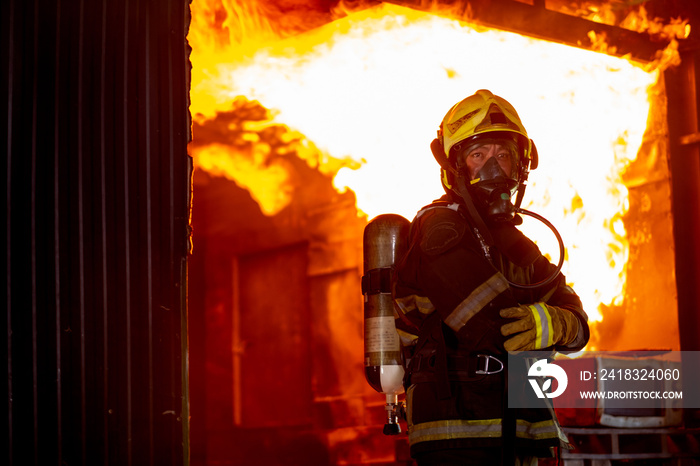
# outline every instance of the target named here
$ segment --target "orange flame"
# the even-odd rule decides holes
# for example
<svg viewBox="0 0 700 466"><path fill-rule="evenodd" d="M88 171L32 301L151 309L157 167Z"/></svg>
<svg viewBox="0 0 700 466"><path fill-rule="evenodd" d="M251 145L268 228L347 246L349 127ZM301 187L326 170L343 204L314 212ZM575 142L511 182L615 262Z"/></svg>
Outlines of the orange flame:
<svg viewBox="0 0 700 466"><path fill-rule="evenodd" d="M650 105L649 89L657 85L661 69L678 59L674 46L655 63L645 65L624 59L494 30L478 29L464 22L388 4L357 11L346 10L285 17L262 11L264 3L193 2L193 19L189 39L192 46L192 109L196 123L204 125L219 114L243 107L241 96L274 110L240 126L239 142L194 144L191 151L199 168L232 178L253 195L266 215L274 215L287 205L293 193L283 163L270 163L270 146L255 132L270 127L286 127L287 149L333 176L337 190L351 189L356 193L358 210L369 218L389 211L411 218L421 206L442 195L437 166L427 148L444 113L452 104L483 87L508 99L518 110L541 155L540 167L531 173L525 207L542 214L558 227L567 244L565 273L583 300L592 321L602 321L601 306L619 305L624 296L625 266L630 255L623 217L628 207L627 191L620 176L636 157L646 128ZM525 232L538 239L542 251L557 251L552 234L526 222ZM680 22L660 32L675 37L688 33L687 23ZM642 14L639 20L625 20L628 27L652 29L652 22Z"/></svg>
<svg viewBox="0 0 700 466"><path fill-rule="evenodd" d="M629 2L621 2L612 0L581 2L576 9L571 7L576 3L551 0L547 2L547 7L563 13L587 19L594 22L605 24L647 34L658 40L684 39L690 35L690 25L688 21L681 18L671 18L668 23L659 18L650 18L644 4L635 5Z"/></svg>

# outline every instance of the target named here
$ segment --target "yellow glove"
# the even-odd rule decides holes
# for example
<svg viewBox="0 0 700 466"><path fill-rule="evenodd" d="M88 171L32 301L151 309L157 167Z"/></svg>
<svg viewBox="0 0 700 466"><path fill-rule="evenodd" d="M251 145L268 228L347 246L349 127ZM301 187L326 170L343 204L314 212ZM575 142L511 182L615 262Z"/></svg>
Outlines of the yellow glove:
<svg viewBox="0 0 700 466"><path fill-rule="evenodd" d="M562 308L547 305L542 302L529 305L522 305L518 307L505 308L500 311L500 316L504 318L514 318L519 320L501 326L501 332L503 336L516 335L507 340L504 345L506 351L526 351L542 349L556 345L566 345L575 340L580 326L578 320L572 312Z"/></svg>

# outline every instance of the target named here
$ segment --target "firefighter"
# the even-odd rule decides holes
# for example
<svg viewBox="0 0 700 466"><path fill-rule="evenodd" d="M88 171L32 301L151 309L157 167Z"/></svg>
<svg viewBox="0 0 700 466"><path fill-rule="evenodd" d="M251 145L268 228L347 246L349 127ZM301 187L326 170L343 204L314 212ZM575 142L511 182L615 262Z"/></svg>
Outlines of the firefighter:
<svg viewBox="0 0 700 466"><path fill-rule="evenodd" d="M453 106L445 116L431 148L441 167L441 179L446 195L419 211L410 226L408 249L396 267L393 294L399 313L395 323L405 349L406 373L404 380L410 452L419 465L536 465L538 457L549 457L567 441L551 409L507 409L506 394L508 353L537 350L576 351L584 347L589 337L588 321L580 300L557 267L544 258L535 244L515 227L523 220L517 213L529 171L537 165L537 152L514 108L506 100L483 89Z"/></svg>

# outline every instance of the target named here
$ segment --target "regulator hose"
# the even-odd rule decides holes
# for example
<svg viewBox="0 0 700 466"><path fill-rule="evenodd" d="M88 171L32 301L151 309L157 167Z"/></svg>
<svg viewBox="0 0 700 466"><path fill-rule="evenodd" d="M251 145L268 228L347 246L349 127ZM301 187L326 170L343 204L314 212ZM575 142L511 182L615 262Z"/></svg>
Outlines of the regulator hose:
<svg viewBox="0 0 700 466"><path fill-rule="evenodd" d="M551 222L539 214L517 207L515 212L535 218L545 224L554 234L559 244L559 255L560 255L558 264L552 274L551 274L546 278L538 282L531 284L521 284L509 281L508 279L509 284L517 288L524 289L535 289L547 285L557 278L563 266L565 254L565 249L563 241L558 231Z"/></svg>

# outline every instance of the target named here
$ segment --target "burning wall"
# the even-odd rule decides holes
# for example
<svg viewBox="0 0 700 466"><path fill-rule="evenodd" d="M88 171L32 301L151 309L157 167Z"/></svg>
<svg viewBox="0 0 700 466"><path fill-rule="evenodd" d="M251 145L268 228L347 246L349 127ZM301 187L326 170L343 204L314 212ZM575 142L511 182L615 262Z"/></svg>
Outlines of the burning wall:
<svg viewBox="0 0 700 466"><path fill-rule="evenodd" d="M446 109L478 88L488 88L513 102L541 153L540 167L531 173L525 207L549 218L560 230L567 245L565 273L583 299L594 324L591 346L599 349L678 348L678 338L668 176L664 91L659 71L669 62L642 63L481 27L445 17L387 4L352 12L342 5L333 10L312 4L305 12L274 17L259 4L194 2L190 39L193 49L192 111L194 118L192 153L196 165L194 193L195 256L208 278L200 282L208 291L197 312L205 313L210 388L217 384L216 373L228 381L221 390L209 389L209 426L248 426L312 425L330 429L325 441L339 445L346 441L358 442L357 426L372 424L367 405L373 396L361 377L361 231L368 218L390 211L411 218L416 210L441 194L436 165L427 148ZM242 383L247 369L264 378L251 359L283 353L311 384L292 391L309 408L301 418L284 408L284 401L267 400L269 410L246 415L246 404L266 403ZM304 320L248 318L255 301L247 274L255 272L269 281L259 291L308 303L308 309L280 301L273 313L303 313ZM284 275L270 272L277 267L302 267L305 271L296 294L284 294ZM551 234L526 224L544 251L556 251ZM256 352L253 332L261 342L272 341L273 352ZM267 333L252 330L268 326Z"/></svg>

